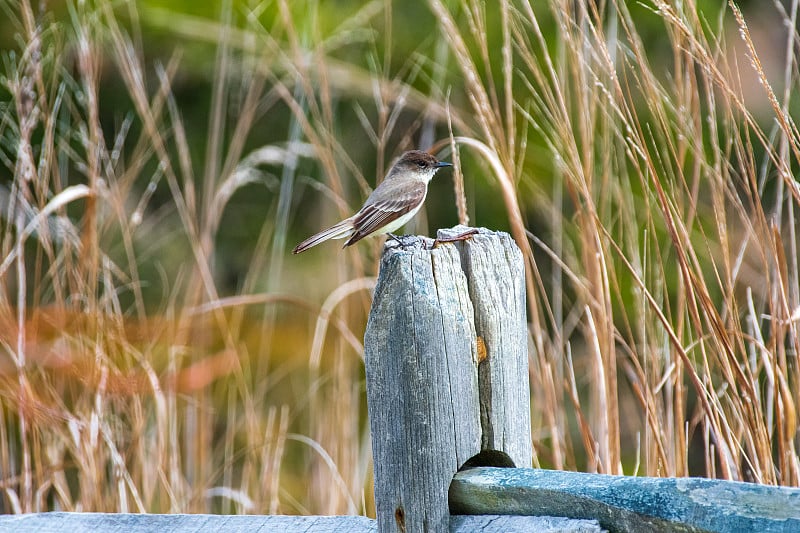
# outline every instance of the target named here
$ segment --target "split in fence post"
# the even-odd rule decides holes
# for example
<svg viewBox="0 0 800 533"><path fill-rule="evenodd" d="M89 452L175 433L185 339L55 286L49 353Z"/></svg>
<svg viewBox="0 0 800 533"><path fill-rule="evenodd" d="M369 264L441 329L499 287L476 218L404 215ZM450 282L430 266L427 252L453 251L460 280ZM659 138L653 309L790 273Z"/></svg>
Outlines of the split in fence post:
<svg viewBox="0 0 800 533"><path fill-rule="evenodd" d="M508 234L483 229L467 240L432 247L433 240L419 237L405 237L403 246L393 240L386 243L365 337L367 395L375 470L375 493L378 527L381 532L447 531L449 527L448 491L454 474L472 458L472 464L496 464L495 457L501 457L506 466L529 467L532 458L523 260L518 248ZM460 226L439 232L439 238L461 234L470 228Z"/></svg>

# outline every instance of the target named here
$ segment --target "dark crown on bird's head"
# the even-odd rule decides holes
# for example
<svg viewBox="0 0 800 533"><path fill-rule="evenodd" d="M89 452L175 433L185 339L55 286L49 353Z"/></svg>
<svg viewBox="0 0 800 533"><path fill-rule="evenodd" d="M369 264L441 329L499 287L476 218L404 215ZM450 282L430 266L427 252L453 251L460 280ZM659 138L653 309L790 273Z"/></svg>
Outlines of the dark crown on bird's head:
<svg viewBox="0 0 800 533"><path fill-rule="evenodd" d="M435 157L427 152L419 150L412 150L404 153L394 166L411 170L419 170L423 171L433 169L449 166L453 166L450 163L438 161Z"/></svg>

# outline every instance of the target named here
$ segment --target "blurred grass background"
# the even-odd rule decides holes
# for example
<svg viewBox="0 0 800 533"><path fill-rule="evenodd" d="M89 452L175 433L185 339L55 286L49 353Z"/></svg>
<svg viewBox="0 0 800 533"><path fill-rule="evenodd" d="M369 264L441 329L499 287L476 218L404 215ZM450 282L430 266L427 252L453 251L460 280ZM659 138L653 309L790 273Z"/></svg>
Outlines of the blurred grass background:
<svg viewBox="0 0 800 533"><path fill-rule="evenodd" d="M458 169L433 180L425 208L406 231L429 234L460 221L512 233L526 256L535 462L541 467L652 476L698 475L797 486L799 479L796 406L800 392L797 323L800 313L795 212L800 141L797 125L797 2L636 1L387 1L41 2L2 0L0 92L0 506L4 512L59 510L83 511L374 514L361 344L382 242L374 239L343 251L330 242L297 257L288 253L296 242L356 211L396 156L408 149L436 146ZM466 203L460 208L454 182L463 179Z"/></svg>

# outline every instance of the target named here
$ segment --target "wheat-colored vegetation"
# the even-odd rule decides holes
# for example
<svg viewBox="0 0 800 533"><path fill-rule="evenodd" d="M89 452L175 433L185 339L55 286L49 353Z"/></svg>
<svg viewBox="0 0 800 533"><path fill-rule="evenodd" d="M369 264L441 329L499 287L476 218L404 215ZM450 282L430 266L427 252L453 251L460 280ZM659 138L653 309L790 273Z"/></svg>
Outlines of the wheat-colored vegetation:
<svg viewBox="0 0 800 533"><path fill-rule="evenodd" d="M85 511L269 513L374 513L361 343L382 242L367 241L341 252L332 242L296 258L287 253L297 240L355 210L396 155L407 148L434 146L457 165L453 187L445 173L429 196L427 220L447 226L460 221L510 231L526 257L535 466L657 477L697 475L798 486L797 411L800 394L800 309L797 220L800 133L792 117L797 107L797 1L760 3L755 14L724 2L519 1L431 0L414 8L423 17L402 18L406 2L222 2L213 17L183 14L175 7L96 0L67 2L63 12L41 12L37 1L2 1L7 31L0 75L0 414L0 509L6 512ZM211 88L201 106L183 89L194 72L210 64ZM144 36L169 39L165 55L153 55ZM422 35L405 57L393 43Z"/></svg>

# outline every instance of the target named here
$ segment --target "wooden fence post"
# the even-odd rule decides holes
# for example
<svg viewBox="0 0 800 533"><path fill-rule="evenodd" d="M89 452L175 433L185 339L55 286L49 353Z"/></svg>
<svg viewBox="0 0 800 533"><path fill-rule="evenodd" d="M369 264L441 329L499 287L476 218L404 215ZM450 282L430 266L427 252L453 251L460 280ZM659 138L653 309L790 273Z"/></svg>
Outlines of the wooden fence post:
<svg viewBox="0 0 800 533"><path fill-rule="evenodd" d="M468 460L487 450L504 453L485 456L505 458L508 466L529 467L532 458L523 262L520 252L509 235L483 230L466 241L442 244L431 250L432 239L407 236L403 246L390 240L385 247L365 337L365 357L368 404L375 470L375 494L379 532L447 531L449 527L448 491L454 475ZM439 232L439 238L462 233L470 228L461 226Z"/></svg>

